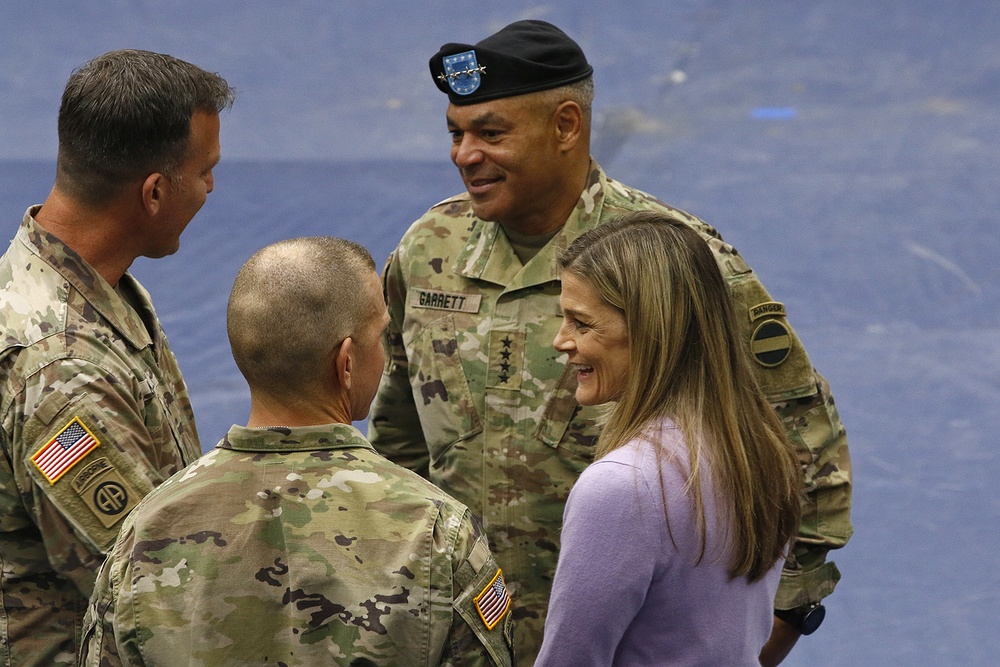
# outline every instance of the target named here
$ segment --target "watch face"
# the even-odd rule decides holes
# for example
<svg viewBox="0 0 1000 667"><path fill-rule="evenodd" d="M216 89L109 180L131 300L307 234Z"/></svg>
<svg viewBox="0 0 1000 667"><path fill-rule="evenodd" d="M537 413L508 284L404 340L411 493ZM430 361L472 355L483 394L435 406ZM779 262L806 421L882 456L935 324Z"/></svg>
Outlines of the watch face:
<svg viewBox="0 0 1000 667"><path fill-rule="evenodd" d="M802 619L799 625L799 632L803 635L809 635L816 631L822 623L825 617L825 608L823 604L819 604L808 611Z"/></svg>

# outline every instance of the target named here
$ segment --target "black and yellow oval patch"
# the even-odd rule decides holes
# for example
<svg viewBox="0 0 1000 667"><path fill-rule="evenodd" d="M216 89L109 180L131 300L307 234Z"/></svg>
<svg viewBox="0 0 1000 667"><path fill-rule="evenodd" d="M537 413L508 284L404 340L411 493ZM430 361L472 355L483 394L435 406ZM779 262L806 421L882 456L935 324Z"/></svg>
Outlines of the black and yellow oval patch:
<svg viewBox="0 0 1000 667"><path fill-rule="evenodd" d="M767 319L760 323L755 329L751 337L750 347L754 359L764 367L776 367L787 359L791 351L792 339L788 327L782 322L775 319Z"/></svg>

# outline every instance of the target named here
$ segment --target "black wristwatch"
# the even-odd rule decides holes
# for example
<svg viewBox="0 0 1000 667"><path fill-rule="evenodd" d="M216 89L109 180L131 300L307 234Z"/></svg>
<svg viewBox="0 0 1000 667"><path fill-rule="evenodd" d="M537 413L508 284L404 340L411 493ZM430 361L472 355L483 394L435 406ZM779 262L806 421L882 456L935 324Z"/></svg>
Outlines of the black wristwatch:
<svg viewBox="0 0 1000 667"><path fill-rule="evenodd" d="M824 620L826 611L824 606L819 602L792 609L786 610L775 610L774 615L790 625L798 632L802 635L810 635L818 629Z"/></svg>

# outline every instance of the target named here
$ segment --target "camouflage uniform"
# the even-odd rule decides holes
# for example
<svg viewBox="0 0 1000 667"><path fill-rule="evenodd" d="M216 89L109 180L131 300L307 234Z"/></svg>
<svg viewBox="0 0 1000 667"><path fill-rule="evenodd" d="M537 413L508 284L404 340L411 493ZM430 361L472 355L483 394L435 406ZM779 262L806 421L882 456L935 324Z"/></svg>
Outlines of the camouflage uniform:
<svg viewBox="0 0 1000 667"><path fill-rule="evenodd" d="M426 481L379 456L360 432L348 423L308 427L255 429L234 426L216 449L153 492L125 522L121 535L99 576L86 621L83 664L106 667L118 665L376 665L380 666L511 665L511 616L501 574L470 511Z"/></svg>
<svg viewBox="0 0 1000 667"><path fill-rule="evenodd" d="M74 664L82 620L97 571L127 512L153 487L201 455L186 386L144 289L126 273L115 290L75 253L34 221L31 208L0 264L0 438L3 454L0 458L0 615L0 665Z"/></svg>
<svg viewBox="0 0 1000 667"><path fill-rule="evenodd" d="M574 398L576 377L551 345L560 324L558 253L585 231L633 209L662 210L699 230L709 243L731 285L764 390L783 416L789 433L799 449L808 492L799 542L783 577L776 604L789 609L829 595L840 577L835 565L826 561L827 550L843 546L850 535L850 465L845 433L824 380L813 370L805 351L787 323L782 305L773 301L740 255L703 221L612 180L593 162L588 183L567 223L534 258L522 266L499 224L475 219L466 193L437 204L410 228L387 263L384 281L391 318L386 371L372 410L370 438L378 451L433 481L480 515L515 597L516 646L520 663L531 664L540 645L548 597L556 565L563 508L572 483L590 461L598 433L595 408L579 407Z"/></svg>

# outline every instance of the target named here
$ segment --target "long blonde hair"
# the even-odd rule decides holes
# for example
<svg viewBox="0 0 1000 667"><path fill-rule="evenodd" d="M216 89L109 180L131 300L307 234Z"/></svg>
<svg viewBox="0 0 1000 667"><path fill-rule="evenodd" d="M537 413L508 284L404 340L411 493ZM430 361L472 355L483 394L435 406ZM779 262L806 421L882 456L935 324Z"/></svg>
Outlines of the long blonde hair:
<svg viewBox="0 0 1000 667"><path fill-rule="evenodd" d="M704 502L701 492L702 456L708 457L711 480L729 520L730 576L758 580L782 557L799 524L802 475L780 420L757 383L745 344L740 335L730 291L705 240L692 228L661 213L634 212L589 231L574 241L559 258L560 267L590 284L604 301L624 314L629 337L631 367L621 397L611 406L598 441L596 456L602 456L645 434L649 427L666 417L678 424L687 444L691 467L687 487L695 508L701 537L701 559L705 551L706 529Z"/></svg>

